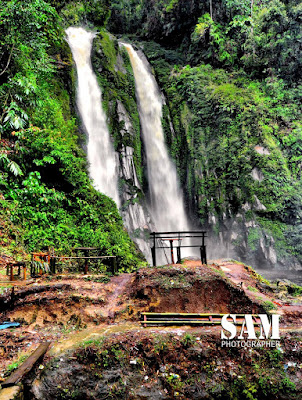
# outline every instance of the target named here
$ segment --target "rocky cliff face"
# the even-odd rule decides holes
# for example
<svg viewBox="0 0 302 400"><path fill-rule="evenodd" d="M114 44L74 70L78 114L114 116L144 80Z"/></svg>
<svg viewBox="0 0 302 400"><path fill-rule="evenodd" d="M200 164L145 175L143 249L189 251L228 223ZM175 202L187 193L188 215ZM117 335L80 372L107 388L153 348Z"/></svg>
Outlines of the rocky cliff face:
<svg viewBox="0 0 302 400"><path fill-rule="evenodd" d="M126 145L122 143L119 152L119 163L121 186L122 214L124 224L133 240L138 246L145 256L148 262L151 262L151 253L148 241L148 233L152 230L150 216L146 205L145 196L137 176L136 168L134 162L134 148ZM134 130L129 115L121 102L117 99L117 111L119 122L125 124L121 131L122 138L127 135L133 136Z"/></svg>
<svg viewBox="0 0 302 400"><path fill-rule="evenodd" d="M241 89L236 80L230 84L228 76L221 71L216 72L212 67L176 69L170 64L177 54L151 43L136 43L143 47L165 96L165 103L163 111L163 127L170 154L176 165L186 196L187 209L196 228L204 228L209 232L208 253L209 258L233 257L261 268L273 268L300 269L301 265L298 253L293 249L292 240L299 237L299 217L301 210L293 192L298 182L286 165L286 155L273 136L264 135L257 113L247 110L249 101L255 102L252 107L259 108L255 97L257 92L247 87ZM148 183L145 176L144 151L135 95L133 75L127 55L113 35L103 32L96 40L93 62L104 92L104 105L108 112L108 121L118 154L120 167L120 191L122 198L122 214L128 231L150 261L149 245L146 239L152 227L151 217L148 212L145 199ZM291 197L287 200L289 189ZM253 128L257 134L252 135Z"/></svg>

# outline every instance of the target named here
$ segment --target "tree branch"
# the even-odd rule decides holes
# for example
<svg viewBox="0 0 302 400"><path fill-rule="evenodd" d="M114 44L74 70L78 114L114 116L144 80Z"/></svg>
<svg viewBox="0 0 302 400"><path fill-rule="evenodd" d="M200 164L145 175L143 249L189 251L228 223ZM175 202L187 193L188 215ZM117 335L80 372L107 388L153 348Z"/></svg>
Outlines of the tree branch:
<svg viewBox="0 0 302 400"><path fill-rule="evenodd" d="M10 53L6 67L4 69L0 74L0 76L4 74L8 68L11 60L12 55L15 45L13 45Z"/></svg>

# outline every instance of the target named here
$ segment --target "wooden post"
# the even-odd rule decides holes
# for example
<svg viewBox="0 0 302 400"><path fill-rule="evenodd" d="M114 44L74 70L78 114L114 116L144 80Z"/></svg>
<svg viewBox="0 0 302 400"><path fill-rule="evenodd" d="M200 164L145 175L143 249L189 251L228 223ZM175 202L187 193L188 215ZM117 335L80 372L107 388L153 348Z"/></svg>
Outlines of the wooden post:
<svg viewBox="0 0 302 400"><path fill-rule="evenodd" d="M151 233L153 236L153 247L151 247L151 251L153 264L154 268L156 265L156 246L155 233Z"/></svg>
<svg viewBox="0 0 302 400"><path fill-rule="evenodd" d="M23 267L23 280L27 281L26 280L26 264L24 264Z"/></svg>
<svg viewBox="0 0 302 400"><path fill-rule="evenodd" d="M10 264L10 281L14 281L13 270L13 264Z"/></svg>
<svg viewBox="0 0 302 400"><path fill-rule="evenodd" d="M34 264L33 252L31 255L31 259L30 274L32 278L34 275L34 266L33 262Z"/></svg>
<svg viewBox="0 0 302 400"><path fill-rule="evenodd" d="M203 264L207 264L206 250L205 241L205 234L203 231L202 236L202 243L200 249L201 259L201 263Z"/></svg>
<svg viewBox="0 0 302 400"><path fill-rule="evenodd" d="M50 272L53 274L57 273L56 272L56 258L55 256L51 256L50 259Z"/></svg>
<svg viewBox="0 0 302 400"><path fill-rule="evenodd" d="M170 241L171 256L172 265L173 263L174 265L174 260L173 245L173 239L168 240Z"/></svg>
<svg viewBox="0 0 302 400"><path fill-rule="evenodd" d="M88 272L88 258L85 258L84 269L84 274L87 274ZM84 250L84 253L85 257L88 257L89 255L88 251L86 250Z"/></svg>
<svg viewBox="0 0 302 400"><path fill-rule="evenodd" d="M113 259L113 274L116 275L117 273L117 261L115 256Z"/></svg>
<svg viewBox="0 0 302 400"><path fill-rule="evenodd" d="M181 262L181 253L180 246L177 246L177 263L180 264Z"/></svg>

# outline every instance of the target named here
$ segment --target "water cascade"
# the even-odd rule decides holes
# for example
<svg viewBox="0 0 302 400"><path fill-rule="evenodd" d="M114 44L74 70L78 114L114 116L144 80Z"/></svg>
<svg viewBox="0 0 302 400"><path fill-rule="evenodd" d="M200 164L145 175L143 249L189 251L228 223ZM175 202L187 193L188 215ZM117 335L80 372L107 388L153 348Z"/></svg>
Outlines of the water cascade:
<svg viewBox="0 0 302 400"><path fill-rule="evenodd" d="M178 184L176 168L169 156L165 143L161 121L162 115L162 98L159 89L146 60L138 55L130 45L124 44L129 54L135 78L136 91L144 144L146 153L150 203L149 210L156 231L167 231L190 230L184 207L183 196ZM133 149L124 147L119 161L112 145L104 111L102 107L101 92L91 64L91 52L92 44L95 34L87 31L82 28L70 27L66 31L68 41L76 64L78 80L77 97L77 105L88 137L87 152L90 176L96 189L112 198L119 206L121 202L118 191L118 180L119 174L126 179L131 179L135 185L140 187L134 170L133 161L129 166L129 156L133 157ZM141 204L135 203L128 206L127 210L122 212L125 225L130 234L138 231L142 232L150 224ZM150 252L148 244L141 238L133 238L150 262ZM127 193L123 193L122 202L127 203L130 199ZM125 127L129 129L126 116ZM162 263L170 260L162 258ZM122 119L123 113L119 112Z"/></svg>
<svg viewBox="0 0 302 400"><path fill-rule="evenodd" d="M91 32L86 31L82 28L71 27L66 30L67 38L77 69L78 82L77 95L77 105L88 137L87 154L89 165L89 172L95 188L113 199L119 206L117 157L112 144L106 122L106 116L102 107L102 95L95 75L92 69L90 58L92 45L95 34Z"/></svg>
<svg viewBox="0 0 302 400"><path fill-rule="evenodd" d="M176 168L169 156L165 142L161 120L162 116L162 97L157 84L151 72L146 59L139 56L130 44L123 44L128 51L135 78L136 92L147 160L147 168L150 198L150 209L153 221L158 231L177 231L181 230L185 231L190 229L184 206L183 195L178 183Z"/></svg>

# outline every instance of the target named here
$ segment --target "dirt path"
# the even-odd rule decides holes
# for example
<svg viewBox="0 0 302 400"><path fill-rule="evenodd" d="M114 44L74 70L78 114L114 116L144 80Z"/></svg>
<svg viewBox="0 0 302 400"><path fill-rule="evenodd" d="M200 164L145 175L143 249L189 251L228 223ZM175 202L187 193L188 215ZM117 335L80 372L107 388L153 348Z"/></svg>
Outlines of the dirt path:
<svg viewBox="0 0 302 400"><path fill-rule="evenodd" d="M75 334L74 333L68 338L61 341L59 340L51 349L50 355L54 355L71 348L79 344L84 341L96 339L107 334L117 332L123 332L135 329L139 329L139 325L134 323L124 323L124 324L108 326L108 324L104 324L96 327L88 328ZM125 274L113 277L111 280L110 285L112 293L108 297L106 306L102 308L102 312L103 316L108 318L113 322L115 313L119 308L120 298L125 291L127 286L133 278L133 274Z"/></svg>

